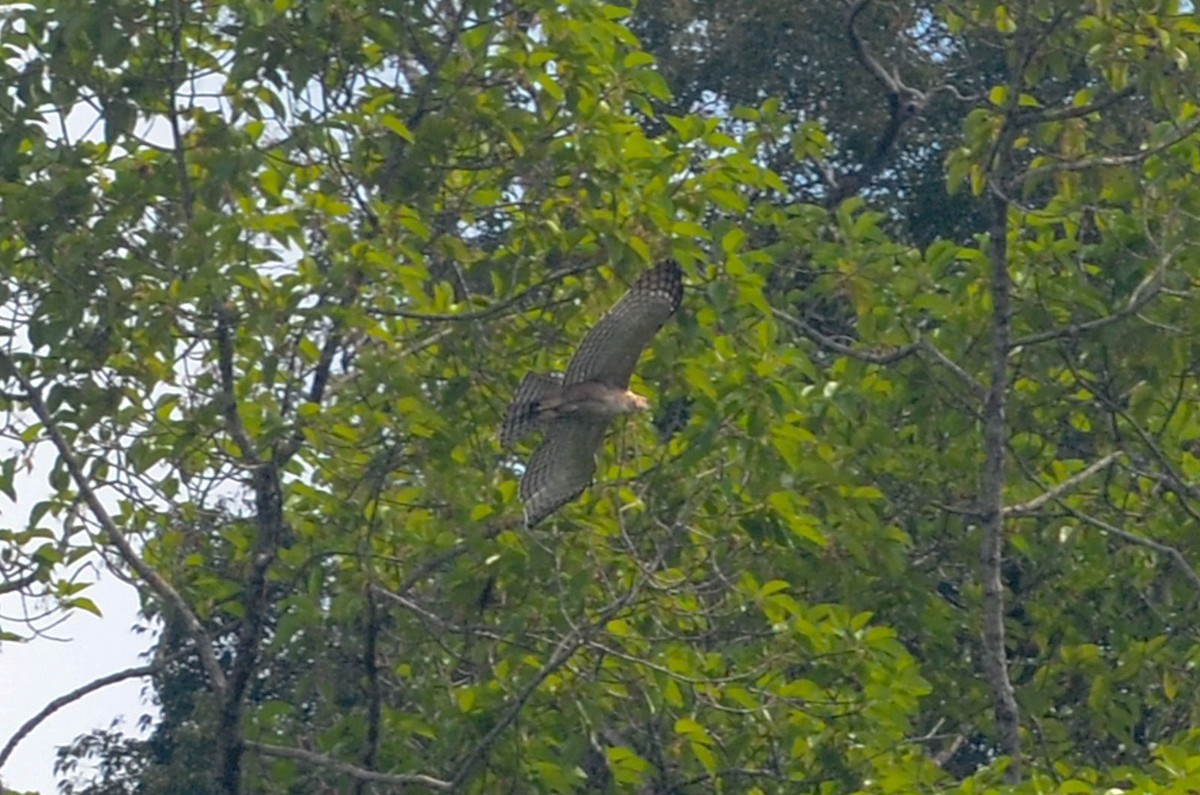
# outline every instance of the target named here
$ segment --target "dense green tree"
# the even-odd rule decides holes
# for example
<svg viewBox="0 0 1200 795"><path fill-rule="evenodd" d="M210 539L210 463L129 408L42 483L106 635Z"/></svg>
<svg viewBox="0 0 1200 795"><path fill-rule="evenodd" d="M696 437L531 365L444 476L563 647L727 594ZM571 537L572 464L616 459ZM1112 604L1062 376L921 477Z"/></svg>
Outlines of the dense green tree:
<svg viewBox="0 0 1200 795"><path fill-rule="evenodd" d="M11 7L0 24L7 57L0 107L0 245L3 431L19 450L0 467L0 486L11 498L22 477L44 476L52 497L0 532L4 587L66 610L98 610L75 580L81 560L100 559L134 583L158 632L153 659L130 673L151 680L163 715L147 741L95 732L62 752L62 770L99 759L95 779L70 784L79 793L409 791L861 792L1092 791L1186 792L1200 779L1195 687L1196 519L1195 221L1200 25L1176 3L852 3L831 14L805 2L773 15L765 2L676 3L630 9L590 0L400 4L109 0ZM534 530L523 529L515 490L522 459L498 449L493 430L524 371L561 369L577 339L639 272L672 255L689 277L684 309L646 353L636 379L659 415L620 423L602 453L596 486ZM6 642L38 642L38 623L1 626ZM38 445L55 451L50 472L23 472Z"/></svg>

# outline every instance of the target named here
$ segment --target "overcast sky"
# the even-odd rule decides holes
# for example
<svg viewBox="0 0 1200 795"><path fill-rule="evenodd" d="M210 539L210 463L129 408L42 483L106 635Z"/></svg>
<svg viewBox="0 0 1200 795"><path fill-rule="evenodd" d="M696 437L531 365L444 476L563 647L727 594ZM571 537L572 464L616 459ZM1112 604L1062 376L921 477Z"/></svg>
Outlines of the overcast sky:
<svg viewBox="0 0 1200 795"><path fill-rule="evenodd" d="M0 712L0 747L26 721L53 699L102 676L145 662L137 656L149 646L150 635L135 636L129 630L137 621L137 601L133 589L105 572L100 582L86 593L105 611L103 619L81 611L53 631L55 636L71 638L63 643L40 639L27 644L6 643L0 646L0 680L3 684ZM4 785L19 792L33 791L51 795L57 792L53 768L56 748L93 729L107 727L116 716L124 714L124 732L136 735L138 717L149 710L141 696L146 680L128 680L97 692L58 711L22 742L0 773ZM0 604L8 614L13 601L7 600Z"/></svg>

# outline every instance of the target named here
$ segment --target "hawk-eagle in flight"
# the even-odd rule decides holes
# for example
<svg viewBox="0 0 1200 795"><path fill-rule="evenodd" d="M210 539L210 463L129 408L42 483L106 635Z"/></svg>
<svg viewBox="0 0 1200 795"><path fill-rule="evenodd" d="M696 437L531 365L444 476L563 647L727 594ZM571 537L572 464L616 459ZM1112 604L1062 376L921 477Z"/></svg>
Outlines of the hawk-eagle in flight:
<svg viewBox="0 0 1200 795"><path fill-rule="evenodd" d="M526 526L530 528L576 497L592 482L597 451L612 418L648 409L647 399L628 390L631 374L642 352L657 331L676 310L682 299L682 274L676 262L670 260L644 273L615 305L586 334L562 376L528 373L517 389L500 430L500 442L505 448L536 428L544 431L544 439L531 457L521 479L519 493L524 504Z"/></svg>

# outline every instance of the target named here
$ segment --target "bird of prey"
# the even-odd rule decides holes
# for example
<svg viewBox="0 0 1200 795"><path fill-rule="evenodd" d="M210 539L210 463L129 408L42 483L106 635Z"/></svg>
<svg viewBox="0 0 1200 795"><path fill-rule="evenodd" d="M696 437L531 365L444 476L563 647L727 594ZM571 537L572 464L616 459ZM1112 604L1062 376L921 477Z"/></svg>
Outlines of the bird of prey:
<svg viewBox="0 0 1200 795"><path fill-rule="evenodd" d="M519 494L523 502L526 526L530 528L579 495L591 482L596 467L595 456L612 418L649 409L648 400L628 390L631 374L644 348L679 306L683 295L681 270L675 261L667 261L642 274L624 296L587 332L562 376L528 373L516 391L500 430L500 442L506 448L534 429L543 431L543 440L530 459L521 480Z"/></svg>

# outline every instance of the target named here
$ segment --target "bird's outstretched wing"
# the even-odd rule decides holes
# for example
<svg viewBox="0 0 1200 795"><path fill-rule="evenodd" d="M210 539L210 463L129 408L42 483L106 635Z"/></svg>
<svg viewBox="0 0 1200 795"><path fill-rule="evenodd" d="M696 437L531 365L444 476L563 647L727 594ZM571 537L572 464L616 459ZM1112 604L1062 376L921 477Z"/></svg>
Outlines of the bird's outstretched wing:
<svg viewBox="0 0 1200 795"><path fill-rule="evenodd" d="M540 415L543 404L561 394L562 379L560 375L550 374L527 373L515 392L500 430L499 437L501 446L506 448L511 446L540 425Z"/></svg>
<svg viewBox="0 0 1200 795"><path fill-rule="evenodd" d="M564 377L564 386L590 381L597 381L626 390L638 358L658 330L677 309L682 299L682 274L677 262L667 261L644 273L625 294L586 334L570 362Z"/></svg>
<svg viewBox="0 0 1200 795"><path fill-rule="evenodd" d="M583 416L569 416L551 421L546 429L545 439L532 455L520 482L519 494L524 505L526 527L532 527L562 506L576 498L591 482L595 469L596 452L603 440L608 423L606 419Z"/></svg>

